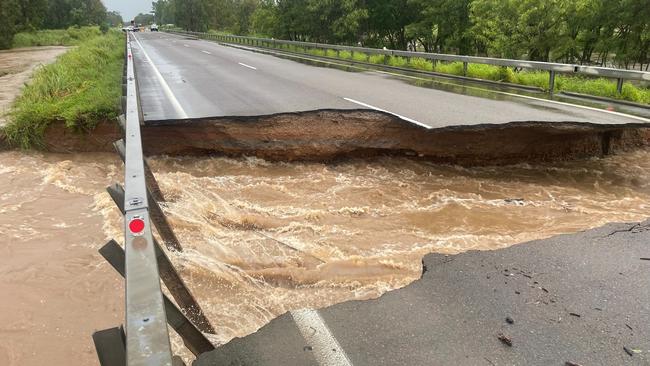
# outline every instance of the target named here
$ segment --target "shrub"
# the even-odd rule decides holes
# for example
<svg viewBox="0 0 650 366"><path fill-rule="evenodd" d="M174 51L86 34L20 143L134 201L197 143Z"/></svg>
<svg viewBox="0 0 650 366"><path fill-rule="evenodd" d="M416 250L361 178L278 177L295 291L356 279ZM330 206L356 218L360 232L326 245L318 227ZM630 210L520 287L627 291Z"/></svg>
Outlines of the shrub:
<svg viewBox="0 0 650 366"><path fill-rule="evenodd" d="M124 35L119 31L113 30L104 35L100 35L79 44L79 46L63 55L54 63L40 68L34 75L31 81L24 89L22 94L15 102L10 113L10 121L5 130L8 140L13 144L26 148L40 145L47 125L53 122L64 122L67 127L73 130L88 130L94 128L99 121L115 119L119 113L122 89L121 84L124 55Z"/></svg>
<svg viewBox="0 0 650 366"><path fill-rule="evenodd" d="M386 58L385 55L371 55L369 58L369 62L373 64L383 64L386 62Z"/></svg>
<svg viewBox="0 0 650 366"><path fill-rule="evenodd" d="M368 60L368 56L366 53L360 52L354 52L354 53L352 56L353 60L361 62L367 62Z"/></svg>
<svg viewBox="0 0 650 366"><path fill-rule="evenodd" d="M340 51L338 57L342 59L351 59L352 57L352 55L350 51Z"/></svg>
<svg viewBox="0 0 650 366"><path fill-rule="evenodd" d="M321 49L313 48L312 49L308 49L307 53L308 53L315 56L321 56L321 57L326 55L326 54L325 50Z"/></svg>
<svg viewBox="0 0 650 366"><path fill-rule="evenodd" d="M408 60L405 58L398 56L390 56L387 61L388 65L396 67L406 67L408 64Z"/></svg>
<svg viewBox="0 0 650 366"><path fill-rule="evenodd" d="M92 26L86 27L71 27L67 29L42 30L31 32L23 32L15 34L13 41L13 47L51 46L74 46L98 36L102 34L100 27Z"/></svg>
<svg viewBox="0 0 650 366"><path fill-rule="evenodd" d="M433 64L432 62L428 60L423 58L418 57L416 58L412 58L409 63L409 66L416 69L420 70L429 71L433 71Z"/></svg>
<svg viewBox="0 0 650 366"><path fill-rule="evenodd" d="M452 62L450 63L438 62L435 67L434 69L436 72L449 74L456 75L462 75L463 73L463 66L462 62Z"/></svg>

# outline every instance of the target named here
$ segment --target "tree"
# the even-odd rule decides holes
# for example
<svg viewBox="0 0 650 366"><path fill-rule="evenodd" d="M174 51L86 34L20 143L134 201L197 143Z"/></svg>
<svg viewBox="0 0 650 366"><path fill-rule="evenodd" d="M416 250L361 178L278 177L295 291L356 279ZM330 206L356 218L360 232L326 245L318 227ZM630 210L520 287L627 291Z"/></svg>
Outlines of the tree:
<svg viewBox="0 0 650 366"><path fill-rule="evenodd" d="M257 34L293 40L354 44L361 42L368 46L402 49L422 49L426 51L537 60L587 63L598 62L604 65L611 61L623 67L650 67L650 7L647 0L158 0L152 4L159 23L175 23L185 29L197 31L213 29L239 34ZM48 0L51 2L69 4L92 0ZM47 16L57 20L57 12L53 9ZM35 2L47 0L17 0L27 2ZM70 9L63 11L63 15L70 13Z"/></svg>
<svg viewBox="0 0 650 366"><path fill-rule="evenodd" d="M16 24L19 30L31 31L41 27L45 18L47 7L47 0L19 0L18 2L20 10Z"/></svg>
<svg viewBox="0 0 650 366"><path fill-rule="evenodd" d="M280 36L282 32L281 27L279 12L274 0L262 0L258 7L255 10L251 17L251 32L257 35L261 35L269 37L276 37Z"/></svg>
<svg viewBox="0 0 650 366"><path fill-rule="evenodd" d="M13 41L13 37L17 30L15 25L20 11L20 8L17 0L2 0L0 3L0 19L3 19L0 22L0 49L4 49L11 48Z"/></svg>
<svg viewBox="0 0 650 366"><path fill-rule="evenodd" d="M111 27L123 26L124 22L122 17L120 13L115 11L108 11L106 17L106 21Z"/></svg>
<svg viewBox="0 0 650 366"><path fill-rule="evenodd" d="M552 50L559 38L562 27L561 2L570 0L474 0L470 6L470 18L473 23L472 33L481 46L486 48L490 54L500 57L515 58L526 58L539 61L548 61Z"/></svg>
<svg viewBox="0 0 650 366"><path fill-rule="evenodd" d="M194 31L204 31L208 30L209 22L210 8L208 0L174 0L176 24L187 30Z"/></svg>
<svg viewBox="0 0 650 366"><path fill-rule="evenodd" d="M133 20L134 20L135 24L139 25L140 24L145 25L149 25L154 23L154 16L153 14L145 13L140 13L135 16Z"/></svg>
<svg viewBox="0 0 650 366"><path fill-rule="evenodd" d="M152 2L152 8L155 14L155 17L158 23L163 24L175 24L175 10L174 5L171 1L167 0L160 0Z"/></svg>
<svg viewBox="0 0 650 366"><path fill-rule="evenodd" d="M101 0L48 0L47 15L42 26L49 29L65 28L73 26L100 25L106 20L107 13L106 9Z"/></svg>
<svg viewBox="0 0 650 366"><path fill-rule="evenodd" d="M471 24L469 16L469 12L470 0L410 0L410 3L420 11L416 17L415 21L407 26L407 38L412 38L422 45L427 52L453 52L463 54L468 54L472 53L474 44L469 31Z"/></svg>
<svg viewBox="0 0 650 366"><path fill-rule="evenodd" d="M416 5L412 2L407 0L367 0L368 12L368 29L370 39L375 38L370 42L376 45L387 45L389 48L396 49L406 50L410 40L407 38L406 27L417 19L418 9Z"/></svg>

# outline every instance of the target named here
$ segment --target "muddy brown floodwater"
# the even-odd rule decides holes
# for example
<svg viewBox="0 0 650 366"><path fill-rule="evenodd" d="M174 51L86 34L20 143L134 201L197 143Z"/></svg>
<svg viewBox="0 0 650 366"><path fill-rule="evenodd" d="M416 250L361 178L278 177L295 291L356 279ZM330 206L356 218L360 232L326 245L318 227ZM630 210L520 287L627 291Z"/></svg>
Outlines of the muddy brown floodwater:
<svg viewBox="0 0 650 366"><path fill-rule="evenodd" d="M592 228L610 222L643 220L650 211L650 151L641 151L596 159L543 165L467 168L434 164L393 157L368 160L350 160L334 164L304 163L273 163L254 158L156 158L149 160L168 201L162 205L186 250L170 255L217 328L216 344L250 333L285 311L304 307L317 308L348 300L372 298L412 282L421 275L421 257L429 252L456 253L472 249L491 250L530 240ZM90 337L91 331L119 324L123 316L122 282L95 252L109 237L122 241L122 220L103 187L122 178L122 166L112 154L59 155L1 152L0 157L0 183L3 188L0 198L0 290L4 297L0 305L0 365L42 365L97 364Z"/></svg>

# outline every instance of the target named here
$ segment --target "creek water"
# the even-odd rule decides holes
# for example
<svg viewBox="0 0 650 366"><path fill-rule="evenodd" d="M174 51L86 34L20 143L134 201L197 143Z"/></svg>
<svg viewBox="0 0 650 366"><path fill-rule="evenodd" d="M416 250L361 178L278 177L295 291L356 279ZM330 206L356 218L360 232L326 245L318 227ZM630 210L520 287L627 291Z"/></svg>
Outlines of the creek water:
<svg viewBox="0 0 650 366"><path fill-rule="evenodd" d="M639 221L650 215L650 151L639 151L602 158L560 163L471 168L441 165L395 157L327 163L280 163L251 158L206 157L202 158L155 157L149 161L167 200L161 204L186 251L169 254L218 331L212 339L216 344L249 334L286 311L305 307L318 308L345 301L374 298L420 278L422 256L433 251L450 255L469 250L492 250L527 241L596 227L608 222ZM109 237L122 241L122 220L103 188L122 179L122 164L111 154L81 154L65 155L5 152L0 153L0 255L0 292L11 295L0 303L0 335L13 341L0 345L0 364L44 364L26 348L41 341L48 335L32 334L38 329L48 329L49 335L70 334L64 341L82 348L88 363L95 363L90 336L92 330L119 324L122 316L122 282L95 252ZM57 347L49 352L77 355L72 349Z"/></svg>

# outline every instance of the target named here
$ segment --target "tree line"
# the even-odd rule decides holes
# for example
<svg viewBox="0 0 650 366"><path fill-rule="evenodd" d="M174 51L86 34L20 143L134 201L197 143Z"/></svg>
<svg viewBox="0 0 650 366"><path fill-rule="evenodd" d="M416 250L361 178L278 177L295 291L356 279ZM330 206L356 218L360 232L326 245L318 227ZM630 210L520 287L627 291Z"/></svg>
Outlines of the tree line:
<svg viewBox="0 0 650 366"><path fill-rule="evenodd" d="M650 2L646 0L160 0L152 3L158 22L162 24L173 24L187 30L197 31L218 30L243 35L258 35L293 40L366 46L396 49L535 60L600 65L647 69L650 62Z"/></svg>
<svg viewBox="0 0 650 366"><path fill-rule="evenodd" d="M25 31L32 31L40 29L56 29L67 28L71 26L102 25L116 26L122 22L121 14L114 12L108 12L101 0L0 0L0 48L10 48L15 33Z"/></svg>

